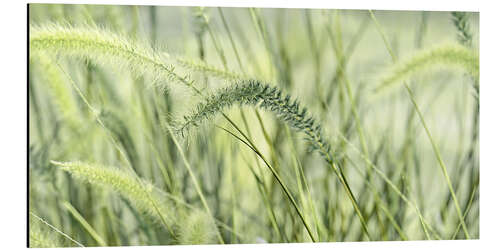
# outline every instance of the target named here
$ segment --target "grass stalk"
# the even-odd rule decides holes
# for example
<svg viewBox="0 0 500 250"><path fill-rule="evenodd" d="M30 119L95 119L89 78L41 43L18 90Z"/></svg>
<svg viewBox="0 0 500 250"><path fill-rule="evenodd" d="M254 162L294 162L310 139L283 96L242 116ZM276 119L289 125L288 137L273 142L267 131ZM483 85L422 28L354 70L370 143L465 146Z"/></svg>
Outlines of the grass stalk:
<svg viewBox="0 0 500 250"><path fill-rule="evenodd" d="M82 226L91 236L98 244L100 246L107 246L107 243L102 238L93 228L69 202L65 201L62 204L70 213Z"/></svg>
<svg viewBox="0 0 500 250"><path fill-rule="evenodd" d="M71 237L54 226L49 223L32 212L30 210L29 214L41 222L49 227L54 231L74 243L78 246L81 247L85 247L85 246Z"/></svg>
<svg viewBox="0 0 500 250"><path fill-rule="evenodd" d="M276 179L295 209L300 218L308 233L308 234L313 242L317 242L316 238L314 237L310 228L306 221L304 216L298 206L298 205L288 189L281 178L279 176L275 169L270 165L259 150L249 143L252 143L245 138L245 140L239 137L232 132L224 128L220 127L219 127L237 139L248 147L255 153L259 156L260 159L264 162L267 167L272 173L275 179Z"/></svg>
<svg viewBox="0 0 500 250"><path fill-rule="evenodd" d="M88 108L91 112L91 113L95 118L97 122L104 130L108 138L112 144L122 157L129 169L139 183L144 189L144 185L139 177L135 171L131 163L126 155L120 147L108 128L105 125L101 119L98 110L93 107L89 102L72 78L67 72L63 70L61 66L58 64L59 68L67 77L72 86L77 92ZM153 206L161 220L164 226L171 232L172 232L171 228L167 224L165 219L159 210L158 206L150 196L146 195L149 200L151 201Z"/></svg>
<svg viewBox="0 0 500 250"><path fill-rule="evenodd" d="M450 180L447 169L441 156L439 149L434 141L429 129L421 112L419 107L416 102L413 93L406 82L404 82L405 87L412 103L413 103L415 109L426 132L428 138L431 143L434 153L442 171L449 190L452 196L456 210L458 216L466 237L468 240L470 237L464 219L463 214L461 209L453 187ZM387 41L386 37L382 30L381 26L377 20L375 16L371 10L369 10L371 17L375 24L379 33L383 40L387 50L391 56L393 62L396 62L397 60L390 46Z"/></svg>
<svg viewBox="0 0 500 250"><path fill-rule="evenodd" d="M201 189L197 179L192 170L191 166L186 157L181 146L173 133L171 128L169 127L171 126L166 126L166 128L179 152L181 156L183 163L187 170L192 181L196 191L201 201L204 208L207 212L210 217L214 222L215 224L215 220L206 200L204 195ZM220 231L217 230L217 236L221 244L225 244L221 234L220 235Z"/></svg>

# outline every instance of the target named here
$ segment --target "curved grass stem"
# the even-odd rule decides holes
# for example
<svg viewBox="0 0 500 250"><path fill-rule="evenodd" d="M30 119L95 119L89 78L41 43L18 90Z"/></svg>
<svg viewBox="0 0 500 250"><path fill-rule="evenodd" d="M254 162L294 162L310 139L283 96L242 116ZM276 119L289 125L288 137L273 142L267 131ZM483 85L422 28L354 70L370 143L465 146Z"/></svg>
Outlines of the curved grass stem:
<svg viewBox="0 0 500 250"><path fill-rule="evenodd" d="M118 144L116 140L110 131L105 125L101 119L98 110L93 107L85 96L81 90L70 75L57 63L59 68L68 78L71 85L77 92L80 97L84 102L95 118L98 124L102 127L112 144L126 163L126 164L130 171L141 186L144 188L144 184L135 171L130 161L122 149ZM161 220L164 226L168 229L171 234L173 234L173 231L166 221L166 220L161 213L156 202L149 196L151 195L146 195L149 200L151 201L154 208Z"/></svg>
<svg viewBox="0 0 500 250"><path fill-rule="evenodd" d="M215 223L215 218L213 218L213 215L204 196L196 177L193 172L191 166L186 157L181 146L173 133L170 127L171 126L166 126L169 133L172 139L180 154L184 164L192 180L195 187L197 193L205 209L210 216L214 223ZM217 236L221 244L225 244L221 234L219 230L217 230Z"/></svg>
<svg viewBox="0 0 500 250"><path fill-rule="evenodd" d="M309 226L306 221L304 216L298 206L295 200L281 178L279 176L275 169L270 165L259 150L253 145L254 144L245 137L246 141L236 135L232 132L224 128L218 126L218 127L231 135L243 143L259 156L259 157L265 164L272 173L275 179L276 179L295 209L307 231L310 237L313 242L317 242Z"/></svg>
<svg viewBox="0 0 500 250"><path fill-rule="evenodd" d="M464 219L463 214L461 209L449 176L447 169L443 160L442 159L439 149L435 143L433 138L417 103L416 103L414 95L410 88L406 82L404 83L406 90L415 109L426 132L428 138L431 143L434 153L442 171L449 190L453 199L456 210L458 216L466 237L466 240L470 238ZM382 29L380 24L371 10L369 10L370 15L376 26L378 31L382 38L384 42L385 46L391 57L394 63L398 60L397 59L390 46Z"/></svg>
<svg viewBox="0 0 500 250"><path fill-rule="evenodd" d="M452 184L446 167L439 150L433 138L421 112L415 100L413 93L406 82L404 82L405 87L421 121L422 124L430 141L434 151L436 159L437 159L444 176L445 180L447 184L453 200L457 213L459 217L462 228L467 239L471 238L470 237L467 227L465 223L463 214L461 209Z"/></svg>

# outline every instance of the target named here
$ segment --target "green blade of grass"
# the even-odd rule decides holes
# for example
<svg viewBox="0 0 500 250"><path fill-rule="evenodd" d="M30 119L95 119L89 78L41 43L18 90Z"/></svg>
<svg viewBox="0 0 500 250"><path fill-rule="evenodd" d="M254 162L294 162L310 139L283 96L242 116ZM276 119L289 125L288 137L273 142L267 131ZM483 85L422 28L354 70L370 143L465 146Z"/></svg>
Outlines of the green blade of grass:
<svg viewBox="0 0 500 250"><path fill-rule="evenodd" d="M232 132L224 128L220 127L218 127L228 133L237 139L248 147L259 156L271 172L282 188L288 198L294 207L307 231L310 237L313 242L316 242L316 240L312 233L312 232L309 226L305 220L304 216L298 206L295 200L292 196L290 192L273 167L269 164L260 151L248 142L245 140L239 137Z"/></svg>
<svg viewBox="0 0 500 250"><path fill-rule="evenodd" d="M69 202L65 201L62 204L70 213L82 226L100 246L107 246L107 244L105 241L83 217Z"/></svg>
<svg viewBox="0 0 500 250"><path fill-rule="evenodd" d="M440 152L432 136L418 105L415 100L413 93L405 81L404 84L411 101L413 104L423 126L426 132L428 138L431 143L435 156L439 164L442 171L449 190L452 196L457 213L465 235L468 240L470 238L467 227L464 220L463 214L461 209L449 176L447 169L443 160ZM396 62L396 57L388 43L386 38L379 23L371 10L369 10L371 16L378 30L391 57L394 62Z"/></svg>

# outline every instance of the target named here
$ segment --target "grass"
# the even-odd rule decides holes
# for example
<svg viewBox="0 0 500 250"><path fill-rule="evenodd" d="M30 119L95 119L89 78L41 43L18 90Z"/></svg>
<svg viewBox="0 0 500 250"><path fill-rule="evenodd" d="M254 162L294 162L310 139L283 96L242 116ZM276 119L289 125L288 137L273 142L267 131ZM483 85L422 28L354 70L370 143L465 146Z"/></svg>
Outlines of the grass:
<svg viewBox="0 0 500 250"><path fill-rule="evenodd" d="M427 51L423 51L418 53L412 57L402 62L399 62L393 66L386 75L382 77L380 85L377 89L383 88L394 83L408 80L411 76L420 72L428 68L435 68L440 65L448 67L458 67L462 69L475 80L478 81L479 75L479 57L477 53L460 45L455 45L451 44L431 49Z"/></svg>
<svg viewBox="0 0 500 250"><path fill-rule="evenodd" d="M30 4L29 125L29 165L30 247L213 244L394 240L479 239L479 88L478 13L393 11L231 8Z"/></svg>
<svg viewBox="0 0 500 250"><path fill-rule="evenodd" d="M470 238L467 227L464 221L463 213L459 204L446 167L441 155L440 151L434 140L417 103L416 102L414 94L406 82L403 82L411 101L418 115L428 137L437 160L442 171L451 195L455 205L456 211L458 216L466 238ZM443 49L443 51L437 50L430 53L430 58L437 58L436 62L440 59L450 57L454 58L450 61L460 62L464 68L469 68L469 73L477 79L479 75L479 58L469 58L471 53L467 53L462 49L454 50L455 48L450 51ZM388 44L384 34L379 24L372 11L370 9L370 15L376 24L385 44L387 49L391 56L393 61L397 60L391 48ZM406 68L414 68L423 63L421 61L426 61L424 56L421 58L413 59ZM406 72L411 70L402 70ZM442 53L445 51L449 53ZM448 60L444 60L445 63Z"/></svg>

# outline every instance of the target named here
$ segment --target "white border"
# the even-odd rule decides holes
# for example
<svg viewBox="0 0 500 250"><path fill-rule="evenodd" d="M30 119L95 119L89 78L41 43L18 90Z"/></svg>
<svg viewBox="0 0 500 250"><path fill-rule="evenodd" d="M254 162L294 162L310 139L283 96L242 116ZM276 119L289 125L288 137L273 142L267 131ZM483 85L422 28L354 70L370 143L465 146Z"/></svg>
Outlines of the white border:
<svg viewBox="0 0 500 250"><path fill-rule="evenodd" d="M333 248L348 249L444 249L448 248L459 249L471 249L471 247L481 247L491 249L494 244L498 246L500 209L498 199L499 182L498 145L500 141L499 132L500 125L498 117L499 111L500 82L498 78L499 48L500 42L498 28L500 13L494 5L494 1L459 1L438 1L434 0L406 1L390 1L386 0L368 1L336 1L326 2L314 0L301 1L269 0L264 1L248 0L219 0L203 1L187 0L155 1L109 0L107 1L71 1L71 3L161 5L178 6L191 6L195 5L237 7L273 7L306 8L418 10L463 10L480 12L481 85L480 159L481 174L480 195L481 222L480 227L480 240L466 241L433 241L346 243L295 244L208 246L172 246L167 249L265 249L269 247L276 249L297 249L308 248L329 249ZM1 50L2 74L0 85L0 108L1 112L0 145L2 173L0 183L0 247L8 249L26 248L26 242L26 129L27 125L26 120L26 79L27 75L26 62L26 1L19 1L15 3L2 3L0 10L2 42ZM34 2L69 3L68 1L29 1ZM137 246L126 249L139 249Z"/></svg>

